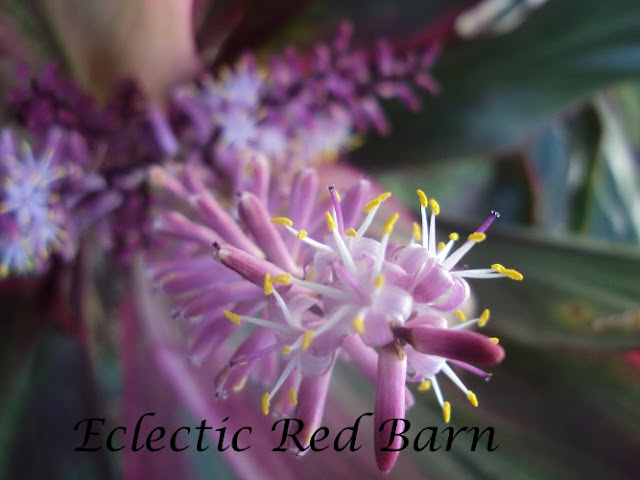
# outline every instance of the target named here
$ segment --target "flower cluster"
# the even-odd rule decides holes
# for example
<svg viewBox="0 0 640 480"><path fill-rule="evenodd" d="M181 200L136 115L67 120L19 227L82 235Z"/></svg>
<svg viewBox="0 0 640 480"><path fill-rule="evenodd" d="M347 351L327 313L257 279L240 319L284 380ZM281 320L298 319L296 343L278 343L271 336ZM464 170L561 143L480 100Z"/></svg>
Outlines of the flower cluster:
<svg viewBox="0 0 640 480"><path fill-rule="evenodd" d="M339 355L352 360L377 386L374 427L377 432L386 418L400 418L412 398L404 382L416 382L420 391L432 386L448 423L451 406L444 399L435 376L441 372L459 387L471 403L477 406L477 399L454 372L451 364L488 378L476 365L495 365L505 355L497 340L467 330L474 325L484 326L490 314L487 309L478 317L467 321L461 309L470 296L467 278L501 278L522 279L521 273L497 264L483 270L458 267L461 260L474 245L485 240L487 229L497 216L495 212L455 250L458 234L451 234L447 243L437 243L435 219L440 209L437 202L418 190L422 222L414 225L413 237L407 245L393 244L391 238L400 213L395 213L383 222L380 236L370 234L389 193L372 195L374 184L362 178L345 191L343 200L333 185L324 195L314 169L300 170L292 182L290 202L271 209L265 190L240 192L233 203L220 202L205 186L216 179L199 176L197 164L154 171L155 184L180 202L186 214L175 211L158 216L156 232L183 240L164 259L153 261L152 274L158 285L177 299L176 315L184 317L192 328L193 356L200 361L209 350L230 339L243 324L254 325L216 380L217 395L224 396L242 388L252 373L267 389L262 398L262 412L283 415L295 407L296 418L303 419L307 443L320 422L333 366ZM398 453L377 451L379 469L389 472ZM269 167L263 162L249 174L268 185ZM443 314L455 311L463 322L450 327ZM205 264L208 245L212 244L218 265ZM380 431L375 441L390 436Z"/></svg>
<svg viewBox="0 0 640 480"><path fill-rule="evenodd" d="M355 133L362 134L372 127L383 134L390 130L380 104L380 99L396 98L412 109L419 108L419 100L411 85L433 92L436 87L428 72L436 53L435 46L419 54L395 55L387 42L380 41L372 59L366 52L354 49L351 45L352 26L345 22L330 45L319 44L307 54L301 54L290 48L284 54L272 56L262 68L250 53L240 58L233 69L223 68L215 78L204 78L198 86L184 86L176 90L173 99L174 124L180 138L184 143L211 147L212 160L238 184L245 171L246 159L256 152L266 155L277 168L292 175L301 168L335 159L356 143Z"/></svg>

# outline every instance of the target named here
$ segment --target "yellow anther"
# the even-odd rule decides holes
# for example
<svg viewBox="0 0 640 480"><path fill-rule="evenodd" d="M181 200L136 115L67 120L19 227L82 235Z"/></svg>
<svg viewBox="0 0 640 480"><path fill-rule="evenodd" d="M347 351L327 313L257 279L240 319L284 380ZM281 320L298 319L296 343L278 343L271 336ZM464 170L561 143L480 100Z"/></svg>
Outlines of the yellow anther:
<svg viewBox="0 0 640 480"><path fill-rule="evenodd" d="M426 391L430 389L431 385L431 381L426 379L422 381L417 388L418 391Z"/></svg>
<svg viewBox="0 0 640 480"><path fill-rule="evenodd" d="M496 263L491 265L491 269L492 269L498 272L498 273L502 273L506 270L505 267L500 264Z"/></svg>
<svg viewBox="0 0 640 480"><path fill-rule="evenodd" d="M364 213L368 213L378 206L380 205L380 201L377 198L367 203L364 209Z"/></svg>
<svg viewBox="0 0 640 480"><path fill-rule="evenodd" d="M471 404L475 407L478 407L478 401L476 396L470 389L467 393L467 398Z"/></svg>
<svg viewBox="0 0 640 480"><path fill-rule="evenodd" d="M339 201L337 202L341 202L341 198L337 189L337 188L334 187L334 192L336 196L336 199Z"/></svg>
<svg viewBox="0 0 640 480"><path fill-rule="evenodd" d="M413 238L418 242L420 242L422 239L421 229L420 225L416 222L413 222Z"/></svg>
<svg viewBox="0 0 640 480"><path fill-rule="evenodd" d="M327 227L329 231L329 232L333 232L336 226L335 222L332 216L329 212L326 212L326 217Z"/></svg>
<svg viewBox="0 0 640 480"><path fill-rule="evenodd" d="M486 238L486 234L477 232L470 234L468 238L468 241L473 241L479 243L485 240Z"/></svg>
<svg viewBox="0 0 640 480"><path fill-rule="evenodd" d="M4 264L1 264L0 267L0 278L5 278L8 276L9 272L9 270L8 265Z"/></svg>
<svg viewBox="0 0 640 480"><path fill-rule="evenodd" d="M286 217L278 217L271 219L272 224L285 225L290 227L293 226L293 221Z"/></svg>
<svg viewBox="0 0 640 480"><path fill-rule="evenodd" d="M465 313L461 310L457 310L454 312L461 322L462 322L466 321L466 317Z"/></svg>
<svg viewBox="0 0 640 480"><path fill-rule="evenodd" d="M439 215L440 211L440 207L438 202L434 199L433 198L429 200L429 205L434 215Z"/></svg>
<svg viewBox="0 0 640 480"><path fill-rule="evenodd" d="M484 327L488 321L490 317L490 311L489 309L485 309L482 313L478 321L478 326L480 327Z"/></svg>
<svg viewBox="0 0 640 480"><path fill-rule="evenodd" d="M458 241L459 239L459 235L457 233L453 232L449 235L449 239L453 241Z"/></svg>
<svg viewBox="0 0 640 480"><path fill-rule="evenodd" d="M309 347L311 343L314 333L312 330L307 330L303 336L302 349L304 351L308 350Z"/></svg>
<svg viewBox="0 0 640 480"><path fill-rule="evenodd" d="M425 208L428 206L428 201L426 196L422 190L420 189L419 188L416 192L420 200L421 206Z"/></svg>
<svg viewBox="0 0 640 480"><path fill-rule="evenodd" d="M315 275L315 271L313 268L309 268L309 269L305 278L306 281L313 281Z"/></svg>
<svg viewBox="0 0 640 480"><path fill-rule="evenodd" d="M512 280L521 281L523 280L523 275L519 272L517 270L511 269L505 269L500 273L502 273Z"/></svg>
<svg viewBox="0 0 640 480"><path fill-rule="evenodd" d="M281 348L281 352L286 355L289 355L291 352L291 347L286 345Z"/></svg>
<svg viewBox="0 0 640 480"><path fill-rule="evenodd" d="M490 340L495 343L497 344L499 343L499 339L496 337L491 337Z"/></svg>
<svg viewBox="0 0 640 480"><path fill-rule="evenodd" d="M303 230L300 230L297 235L297 239L300 240L301 240L308 236L308 235L307 231Z"/></svg>
<svg viewBox="0 0 640 480"><path fill-rule="evenodd" d="M362 318L361 317L357 317L353 319L352 324L352 325L358 334L362 334L364 331L364 323Z"/></svg>
<svg viewBox="0 0 640 480"><path fill-rule="evenodd" d="M444 249L445 247L445 243L443 242L439 242L437 245L437 250L438 252Z"/></svg>
<svg viewBox="0 0 640 480"><path fill-rule="evenodd" d="M296 391L292 386L289 391L289 399L290 403L294 406L298 403Z"/></svg>
<svg viewBox="0 0 640 480"><path fill-rule="evenodd" d="M270 396L268 392L267 392L263 395L262 400L262 411L264 415L268 415L269 411L270 403Z"/></svg>
<svg viewBox="0 0 640 480"><path fill-rule="evenodd" d="M276 282L280 283L284 285L290 285L291 283L291 274L289 273L285 273L280 275L275 276L271 279L272 283Z"/></svg>
<svg viewBox="0 0 640 480"><path fill-rule="evenodd" d="M384 283L384 277L383 275L379 275L374 279L374 283L375 287L379 289L383 287Z"/></svg>
<svg viewBox="0 0 640 480"><path fill-rule="evenodd" d="M379 195L368 203L365 207L364 212L368 213L378 206L384 201L391 196L391 192L386 192L384 193Z"/></svg>
<svg viewBox="0 0 640 480"><path fill-rule="evenodd" d="M235 386L234 384L233 389L236 393L237 392L241 391L244 387L246 383L247 379L247 377L243 377Z"/></svg>
<svg viewBox="0 0 640 480"><path fill-rule="evenodd" d="M241 322L240 316L234 313L227 310L224 310L224 315L227 319L236 324L240 326Z"/></svg>
<svg viewBox="0 0 640 480"><path fill-rule="evenodd" d="M384 225L382 230L384 235L388 235L392 232L394 225L397 221L399 217L399 213L394 213L387 221Z"/></svg>
<svg viewBox="0 0 640 480"><path fill-rule="evenodd" d="M268 273L266 273L264 279L264 292L265 296L270 296L273 292L273 284L271 279L271 275Z"/></svg>
<svg viewBox="0 0 640 480"><path fill-rule="evenodd" d="M345 231L345 235L352 237L357 237L357 233L355 229L351 228L350 228Z"/></svg>
<svg viewBox="0 0 640 480"><path fill-rule="evenodd" d="M449 402L445 401L443 405L443 415L445 422L445 423L449 423L451 415L451 406Z"/></svg>

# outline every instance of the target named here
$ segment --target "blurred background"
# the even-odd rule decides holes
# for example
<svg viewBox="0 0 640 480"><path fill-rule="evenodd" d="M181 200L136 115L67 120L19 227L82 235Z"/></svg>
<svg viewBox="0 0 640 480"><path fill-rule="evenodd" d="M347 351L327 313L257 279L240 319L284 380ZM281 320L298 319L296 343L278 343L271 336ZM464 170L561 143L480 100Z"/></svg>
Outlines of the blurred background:
<svg viewBox="0 0 640 480"><path fill-rule="evenodd" d="M248 49L262 55L294 45L301 51L331 37L341 19L353 21L356 44L364 47L385 36L400 52L437 42L442 49L432 71L440 89L436 96L424 96L418 113L393 103L385 104L392 131L387 136L369 135L346 159L376 178L418 215L417 187L442 205L439 230L470 232L494 209L502 213L485 242L469 255L471 266L500 262L520 270L525 282L472 283L480 305L493 311L487 331L499 338L508 355L488 384L474 379L479 408L456 402L452 426L494 426L498 450L471 452L464 442L449 452L404 452L398 468L384 478L547 479L551 478L628 479L640 478L640 102L640 4L633 0L548 0L402 0L193 1L183 16L176 2L76 2L69 0L4 0L0 8L0 92L4 99L15 83L17 64L38 72L51 60L95 97L101 99L121 75L135 75L155 99L200 68L215 71ZM144 342L128 344L121 339L133 327L119 322L126 286L114 281L119 272L101 262L85 293L92 296L90 324L80 331L60 317L54 301L46 308L33 308L34 294L48 279L4 280L0 292L0 479L161 478L234 478L242 475L216 453L139 455L73 452L79 438L73 424L88 416L126 417L128 402L178 409L182 425L199 417L187 411L144 361ZM325 454L297 462L291 471L264 469L262 478L320 478L324 461L347 462L334 476L376 467L370 449L352 462L348 454ZM354 416L373 408L373 389L348 366L338 369L331 393ZM417 425L440 425L441 413L431 395L421 395L407 417ZM181 65L170 60L184 43ZM445 395L455 396L453 385L443 385Z"/></svg>

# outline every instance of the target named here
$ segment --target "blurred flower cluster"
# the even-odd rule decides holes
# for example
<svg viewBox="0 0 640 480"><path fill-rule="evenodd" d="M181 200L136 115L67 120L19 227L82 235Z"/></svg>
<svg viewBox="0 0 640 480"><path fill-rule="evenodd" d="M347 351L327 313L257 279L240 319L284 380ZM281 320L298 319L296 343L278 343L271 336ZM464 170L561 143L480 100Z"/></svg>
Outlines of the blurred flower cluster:
<svg viewBox="0 0 640 480"><path fill-rule="evenodd" d="M583 471L624 476L635 468L609 461L611 452L630 452L637 446L623 417L640 415L624 402L620 382L638 373L636 358L618 352L638 349L638 251L632 246L611 249L552 239L548 233L582 234L634 245L640 237L637 135L637 86L588 95L640 69L635 60L620 69L615 59L628 60L632 29L611 26L638 7L623 0L581 11L573 27L555 27L570 8L567 0L544 2L501 0L411 3L323 2L162 2L87 2L73 11L66 0L27 5L12 0L0 12L0 298L9 400L0 400L0 421L12 417L0 455L0 474L30 478L73 471L106 478L199 477L195 472L211 468L238 478L348 478L354 474L408 476L510 478L521 460L534 478L573 472L557 458L581 454L586 442L576 429L595 407L595 393L580 380L590 375L609 386L607 400L619 409L603 427L604 453L586 462ZM424 426L492 425L504 450L479 453L459 445L431 461L417 440L395 435L393 419ZM215 426L209 437L219 452L192 459L168 448L151 458L133 448L146 411L168 432L197 419ZM56 434L89 417L107 419L107 426L124 425L122 453L109 454L113 432L95 457L78 457L79 436L57 442ZM315 451L316 432L327 424L334 433L368 412L374 415L355 452ZM28 462L20 452L38 428L23 418L31 409L47 420L42 462ZM280 418L299 418L302 427L283 455L275 452L271 425ZM234 452L222 447L225 428L237 430L250 425L253 450ZM530 462L524 435L532 424L548 462ZM573 414L546 415L570 389L582 394ZM69 388L39 378L74 371ZM65 407L59 417L36 399L45 397ZM510 358L495 377L483 369L501 363ZM611 287L605 272L615 272L622 286ZM524 414L515 406L525 397L532 407ZM624 392L639 395L636 381ZM138 421L133 445L127 434ZM436 401L421 397L432 388Z"/></svg>

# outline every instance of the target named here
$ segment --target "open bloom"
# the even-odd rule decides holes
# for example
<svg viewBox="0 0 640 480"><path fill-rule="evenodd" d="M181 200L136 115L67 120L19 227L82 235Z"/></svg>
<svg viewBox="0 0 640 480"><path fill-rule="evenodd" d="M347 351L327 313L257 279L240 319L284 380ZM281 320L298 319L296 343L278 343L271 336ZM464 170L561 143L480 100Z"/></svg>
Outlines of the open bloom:
<svg viewBox="0 0 640 480"><path fill-rule="evenodd" d="M213 176L198 177L198 164L154 170L155 181L185 212L161 213L156 222L157 232L182 240L169 249L166 258L153 261L151 271L159 286L176 298L176 314L184 317L195 334L192 341L196 361L221 342L233 341L235 332L244 325L251 325L226 367L217 375L216 393L223 397L243 388L251 375L266 388L261 401L262 413L282 415L295 408L295 417L304 421L303 450L294 449L299 456L308 448L311 434L318 428L336 359L343 356L356 364L368 378L377 382L376 430L389 418L397 418L413 400L404 382L417 382L419 391L432 385L448 423L451 407L444 399L435 377L441 372L454 382L475 406L477 399L455 373L450 364L489 378L474 365L493 365L501 361L505 353L495 340L464 329L487 323L489 310L468 322L460 309L469 297L467 278L523 278L518 272L499 265L477 270L457 267L465 252L486 238L486 229L497 216L496 212L455 251L456 234L445 244L436 242L435 219L440 207L419 191L422 225L416 225L410 244L392 244L392 235L400 213L394 213L382 222L381 235L372 235L379 212L390 193L372 195L373 184L363 178L344 191L344 199L332 185L323 195L316 173L310 169L300 171L293 180L289 201L273 201L264 185L268 185L271 171L264 161L249 172L248 191L240 192L232 203L219 200L205 185L217 181ZM385 472L392 468L396 457L377 450L378 467ZM442 314L455 311L465 321L450 327ZM217 264L203 263L211 244Z"/></svg>

